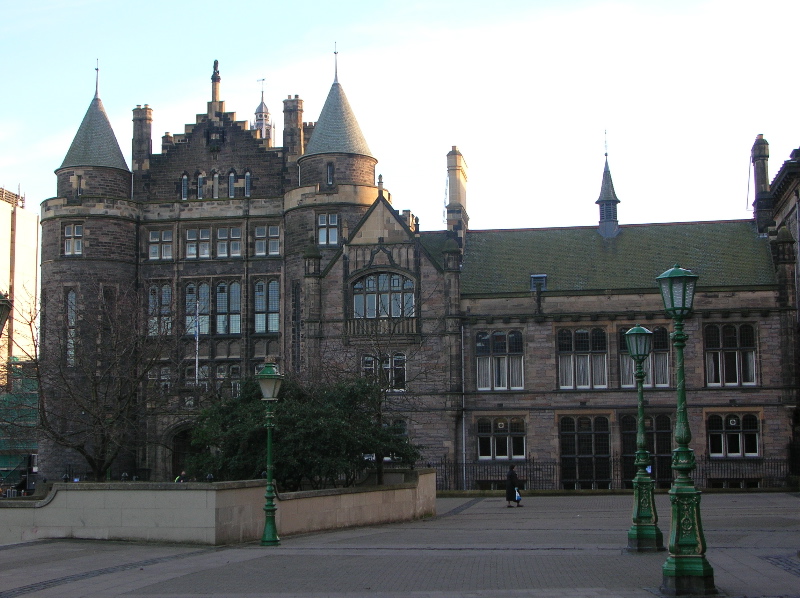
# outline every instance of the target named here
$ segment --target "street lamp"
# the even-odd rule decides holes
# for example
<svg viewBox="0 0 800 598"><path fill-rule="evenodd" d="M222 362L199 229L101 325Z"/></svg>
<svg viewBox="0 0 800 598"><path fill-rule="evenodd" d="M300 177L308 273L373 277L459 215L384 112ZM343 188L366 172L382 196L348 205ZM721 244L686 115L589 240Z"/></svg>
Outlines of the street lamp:
<svg viewBox="0 0 800 598"><path fill-rule="evenodd" d="M654 501L654 483L647 470L651 463L650 454L647 449L645 433L644 401L643 386L645 376L644 365L652 350L652 332L638 324L625 333L625 337L629 355L636 364L635 376L637 384L638 410L637 417L636 458L634 463L638 470L633 480L634 500L632 519L633 523L628 532L628 550L632 552L649 552L663 550L663 535L657 524L658 518Z"/></svg>
<svg viewBox="0 0 800 598"><path fill-rule="evenodd" d="M263 368L255 377L261 388L262 400L266 402L267 456L267 463L266 468L267 478L265 498L266 502L264 507L265 515L265 525L261 542L261 546L276 546L280 544L275 519L276 506L274 501L276 496L274 485L272 454L272 434L274 427L273 412L277 397L283 378L278 372L276 364L268 363Z"/></svg>
<svg viewBox="0 0 800 598"><path fill-rule="evenodd" d="M695 487L690 475L696 466L693 450L689 446L692 437L688 421L685 387L684 356L683 351L688 337L683 330L683 319L691 313L697 276L690 271L676 266L657 277L667 314L674 320L674 330L672 337L676 355L676 380L677 402L675 429L675 441L678 447L673 450L672 463L674 478L669 494L671 506L671 519L669 541L669 556L663 567L662 593L673 596L688 595L709 595L717 593L714 583L713 569L705 557L706 546L700 515L700 504L701 494Z"/></svg>

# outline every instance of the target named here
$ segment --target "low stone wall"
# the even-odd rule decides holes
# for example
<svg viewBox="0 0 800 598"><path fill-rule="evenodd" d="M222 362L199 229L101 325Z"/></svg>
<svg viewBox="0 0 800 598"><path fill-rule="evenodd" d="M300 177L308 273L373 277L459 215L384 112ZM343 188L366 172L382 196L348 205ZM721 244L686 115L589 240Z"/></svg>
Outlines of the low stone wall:
<svg viewBox="0 0 800 598"><path fill-rule="evenodd" d="M0 545L49 538L72 538L191 543L217 545L254 541L261 538L264 526L265 482L260 479L234 482L202 483L55 483L46 498L37 501L16 499L0 500ZM436 487L434 469L403 471L403 482L393 473L395 483L379 486L282 493L278 499L276 520L279 536L333 529L411 520L435 514Z"/></svg>

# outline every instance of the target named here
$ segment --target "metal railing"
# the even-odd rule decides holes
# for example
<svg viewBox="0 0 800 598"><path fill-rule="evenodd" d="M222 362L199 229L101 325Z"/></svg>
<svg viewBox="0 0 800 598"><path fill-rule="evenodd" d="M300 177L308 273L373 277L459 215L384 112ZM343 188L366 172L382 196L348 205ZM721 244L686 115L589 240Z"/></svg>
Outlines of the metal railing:
<svg viewBox="0 0 800 598"><path fill-rule="evenodd" d="M635 469L632 465L632 457L621 458L603 457L592 457L582 463L570 457L563 460L534 460L460 462L445 457L437 461L428 461L423 465L437 469L437 490L504 490L509 464L513 462L522 489L531 490L631 489ZM792 464L789 459L773 458L721 459L701 456L697 461L697 467L692 476L698 488L781 488L788 486ZM672 481L672 473L668 461L661 455L653 458L651 474L658 488L669 488Z"/></svg>

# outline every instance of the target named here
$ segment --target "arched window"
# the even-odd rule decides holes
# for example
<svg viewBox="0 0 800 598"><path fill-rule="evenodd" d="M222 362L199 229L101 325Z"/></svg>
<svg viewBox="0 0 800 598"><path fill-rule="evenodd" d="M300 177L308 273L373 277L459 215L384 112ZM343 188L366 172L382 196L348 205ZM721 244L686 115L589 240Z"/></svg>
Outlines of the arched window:
<svg viewBox="0 0 800 598"><path fill-rule="evenodd" d="M569 416L560 418L559 429L562 485L564 489L611 489L610 427L608 418L603 416L585 416L577 417Z"/></svg>
<svg viewBox="0 0 800 598"><path fill-rule="evenodd" d="M188 175L184 174L181 180L181 200L187 200L188 196L189 186Z"/></svg>
<svg viewBox="0 0 800 598"><path fill-rule="evenodd" d="M228 198L235 198L235 186L236 176L234 172L230 172L228 176Z"/></svg>
<svg viewBox="0 0 800 598"><path fill-rule="evenodd" d="M215 199L219 198L219 174L214 172L212 182L212 197Z"/></svg>
<svg viewBox="0 0 800 598"><path fill-rule="evenodd" d="M358 319L365 318L406 318L415 316L415 296L414 281L400 274L388 273L367 275L355 281L352 286L353 306L353 317Z"/></svg>
<svg viewBox="0 0 800 598"><path fill-rule="evenodd" d="M164 334L170 334L172 331L172 287L168 284L161 285L151 285L149 289L148 308L148 334L152 336Z"/></svg>
<svg viewBox="0 0 800 598"><path fill-rule="evenodd" d="M665 327L657 327L653 329L652 348L650 355L644 362L645 379L644 386L649 387L669 387L669 363L670 351L669 335ZM628 353L627 344L625 335L629 329L623 327L619 332L620 376L620 387L635 387L635 363Z"/></svg>
<svg viewBox="0 0 800 598"><path fill-rule="evenodd" d="M708 386L729 386L756 385L756 341L755 328L749 324L731 324L721 325L711 324L704 327L705 362L706 366L706 382Z"/></svg>
<svg viewBox="0 0 800 598"><path fill-rule="evenodd" d="M480 332L476 334L477 386L478 390L495 390L520 389L524 388L523 363L523 343L521 331L516 330L510 331Z"/></svg>
<svg viewBox="0 0 800 598"><path fill-rule="evenodd" d="M524 459L526 455L526 429L525 420L520 417L482 417L477 420L476 425L478 448L478 460L484 460Z"/></svg>
<svg viewBox="0 0 800 598"><path fill-rule="evenodd" d="M751 414L730 413L725 415L714 414L709 416L707 420L707 433L709 445L709 457L754 457L759 456L759 440L760 424L758 416Z"/></svg>
<svg viewBox="0 0 800 598"><path fill-rule="evenodd" d="M241 285L237 282L230 283L222 282L217 284L216 289L216 334L241 334Z"/></svg>
<svg viewBox="0 0 800 598"><path fill-rule="evenodd" d="M185 296L185 333L188 335L209 334L210 312L210 286L206 283L190 283L186 285Z"/></svg>
<svg viewBox="0 0 800 598"><path fill-rule="evenodd" d="M646 415L645 420L645 437L652 464L651 476L658 488L669 488L672 480L671 462L672 442L672 428L670 415L659 414L655 416ZM635 463L637 447L637 417L633 415L623 415L620 419L620 426L622 441L622 456L623 478L626 488L633 488L632 481L636 474L637 470Z"/></svg>
<svg viewBox="0 0 800 598"><path fill-rule="evenodd" d="M72 289L67 292L65 300L66 322L65 355L67 366L74 367L76 362L77 326L78 320L76 292Z"/></svg>
<svg viewBox="0 0 800 598"><path fill-rule="evenodd" d="M248 170L246 173L245 171L245 183L244 196L248 198L251 196L251 174Z"/></svg>
<svg viewBox="0 0 800 598"><path fill-rule="evenodd" d="M390 355L384 355L379 357L372 355L366 355L362 357L362 372L365 377L375 378L384 389L397 391L406 389L406 357L404 353L400 352L396 352Z"/></svg>
<svg viewBox="0 0 800 598"><path fill-rule="evenodd" d="M204 176L201 174L197 176L197 199L204 199Z"/></svg>
<svg viewBox="0 0 800 598"><path fill-rule="evenodd" d="M279 282L274 280L268 282L260 280L254 283L254 314L255 318L254 329L256 333L275 332L279 332L279 321L280 299Z"/></svg>
<svg viewBox="0 0 800 598"><path fill-rule="evenodd" d="M563 389L607 388L607 343L606 332L598 327L590 330L584 329L573 330L565 329L559 330L557 334L557 345L559 372L559 387Z"/></svg>

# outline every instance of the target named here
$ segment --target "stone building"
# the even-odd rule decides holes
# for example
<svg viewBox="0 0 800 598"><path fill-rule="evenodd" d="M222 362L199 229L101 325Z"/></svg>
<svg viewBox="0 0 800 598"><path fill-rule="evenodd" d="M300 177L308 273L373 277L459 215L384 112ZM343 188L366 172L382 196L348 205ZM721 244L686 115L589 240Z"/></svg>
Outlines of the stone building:
<svg viewBox="0 0 800 598"><path fill-rule="evenodd" d="M795 366L795 257L791 240L762 234L754 220L620 226L608 162L602 175L598 227L490 231L469 229L466 161L455 146L447 155L449 194L446 231L423 232L411 212L397 210L376 171L376 161L336 78L317 122L303 121L303 102L296 94L284 100L283 147L275 146L275 132L262 97L253 126L237 119L220 98L221 75L215 62L208 106L182 134L162 136L161 153L152 152L152 107L135 107L130 171L96 96L57 175L57 196L42 203L43 302L48 305L45 331L68 342L74 331L55 334L93 306L80 290L92 280L108 287L137 285L147 292L143 303L153 330L169 330L179 343L152 372L144 395L168 394L173 408L169 414L148 418L141 429L151 443L129 458L161 480L179 468L197 404L197 389L228 384L232 390L267 361L276 362L285 373L323 380L342 373L383 376L391 391L394 415L424 449L424 462L508 463L508 459L556 464L551 484L563 487L609 487L626 478L636 394L622 333L639 322L656 333L648 373L649 428L660 478L666 480L674 415L675 375L668 336L673 324L665 317L654 278L677 262L700 275L695 315L687 321L687 384L696 453L735 463L785 457L796 403ZM74 457L51 447L41 458L42 467L56 476ZM483 481L464 467L454 476L471 488Z"/></svg>

